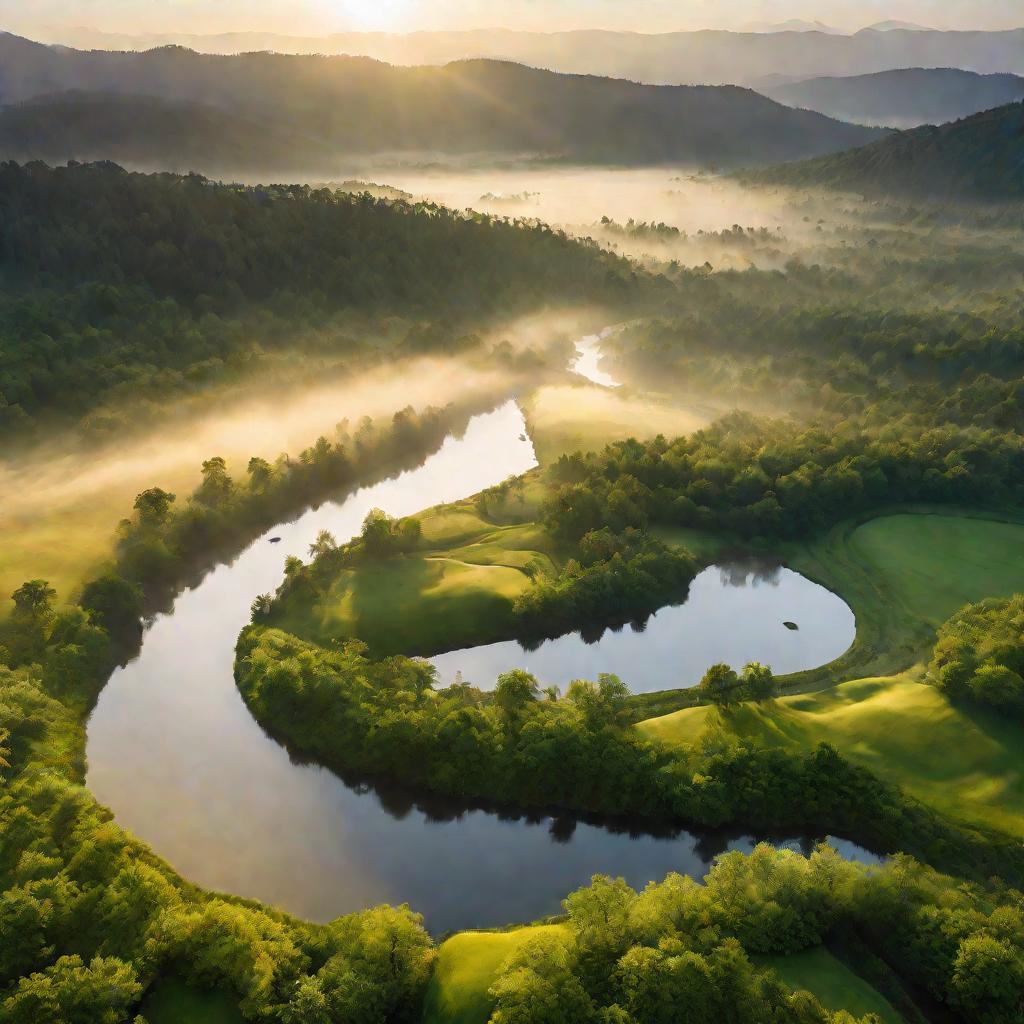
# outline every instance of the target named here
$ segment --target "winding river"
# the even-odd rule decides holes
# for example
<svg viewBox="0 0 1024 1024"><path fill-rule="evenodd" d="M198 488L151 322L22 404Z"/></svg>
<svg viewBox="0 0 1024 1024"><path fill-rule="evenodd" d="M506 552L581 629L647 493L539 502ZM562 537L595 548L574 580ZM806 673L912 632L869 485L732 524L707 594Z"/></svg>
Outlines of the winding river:
<svg viewBox="0 0 1024 1024"><path fill-rule="evenodd" d="M432 932L529 920L558 911L560 899L599 871L623 876L638 886L674 870L702 876L716 854L728 848L749 849L752 837L678 831L656 836L627 823L591 823L570 817L518 816L409 798L404 792L350 785L326 770L293 762L286 751L263 733L243 704L232 677L233 646L254 596L277 588L286 555L303 556L319 530L328 529L341 540L357 533L366 512L376 506L398 516L463 497L533 467L536 459L520 409L512 402L472 420L462 437L451 437L417 469L355 492L341 502L325 504L267 532L229 564L220 565L148 627L139 657L114 673L88 723L88 785L122 825L142 838L186 877L206 887L265 901L319 922L371 904L407 902L423 913ZM840 841L844 854L871 860L869 853ZM742 619L731 622L730 635L742 637L748 624Z"/></svg>

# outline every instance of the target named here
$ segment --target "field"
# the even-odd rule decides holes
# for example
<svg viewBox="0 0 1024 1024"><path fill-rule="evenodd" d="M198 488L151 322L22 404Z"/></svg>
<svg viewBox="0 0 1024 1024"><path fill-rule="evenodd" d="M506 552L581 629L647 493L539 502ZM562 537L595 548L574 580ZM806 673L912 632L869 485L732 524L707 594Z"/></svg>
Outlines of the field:
<svg viewBox="0 0 1024 1024"><path fill-rule="evenodd" d="M560 925L541 925L505 932L464 932L451 937L440 946L438 957L426 998L424 1024L486 1024L494 1006L486 993L503 962L526 941L540 934L563 930Z"/></svg>
<svg viewBox="0 0 1024 1024"><path fill-rule="evenodd" d="M811 542L780 545L779 553L787 565L842 595L857 617L857 640L849 652L832 665L788 679L787 689L818 689L839 680L896 674L925 659L934 641L935 628L966 602L1012 594L1023 586L1024 525L973 516L971 512L936 514L930 508L841 524Z"/></svg>
<svg viewBox="0 0 1024 1024"><path fill-rule="evenodd" d="M796 990L806 990L812 992L826 1008L834 1011L845 1010L857 1017L870 1013L877 1014L883 1024L900 1024L903 1018L882 995L823 947L819 947L801 953L780 957L763 957L756 959L760 965L772 968L781 980Z"/></svg>
<svg viewBox="0 0 1024 1024"><path fill-rule="evenodd" d="M638 727L648 735L672 743L692 743L708 728L718 727L759 744L802 750L827 741L845 755L898 784L914 796L954 816L1024 836L1024 756L1017 724L991 715L954 708L942 694L929 684L905 677L856 680L814 693L785 697L762 705L748 704L726 711L704 706L645 721Z"/></svg>
<svg viewBox="0 0 1024 1024"><path fill-rule="evenodd" d="M512 601L531 585L525 567L535 562L552 566L550 542L534 522L503 525L484 518L469 501L428 511L422 517L424 550L412 554L339 573L326 594L310 603L290 599L274 617L274 625L321 644L344 637L360 637L375 654L414 653L427 655L507 638L512 627ZM506 502L513 509L528 508L513 497Z"/></svg>
<svg viewBox="0 0 1024 1024"><path fill-rule="evenodd" d="M1024 525L970 518L939 515L896 515L873 520L858 527L850 537L850 549L881 575L892 594L911 614L936 628L965 603L992 596L1009 596L1024 588Z"/></svg>
<svg viewBox="0 0 1024 1024"><path fill-rule="evenodd" d="M816 684L764 705L747 704L725 712L712 707L693 707L640 723L641 730L671 743L691 743L709 727L720 727L757 743L803 750L824 741L940 810L965 820L1024 836L1024 757L1017 725L995 715L954 706L923 678L922 667L909 668L925 656L936 626L966 602L1010 594L1024 585L1019 568L1024 560L1024 525L945 515L902 514L875 519L861 525L841 527L790 560L791 565L832 584L853 606L858 618L858 645L843 660L854 666L881 662L887 672L904 668L903 674L862 678L823 688L837 668L803 674Z"/></svg>
<svg viewBox="0 0 1024 1024"><path fill-rule="evenodd" d="M548 465L564 453L598 451L610 442L630 437L648 439L660 434L673 438L694 431L707 424L713 417L709 410L655 403L648 396L634 397L620 389L610 389L588 384L541 387L522 403L540 465Z"/></svg>

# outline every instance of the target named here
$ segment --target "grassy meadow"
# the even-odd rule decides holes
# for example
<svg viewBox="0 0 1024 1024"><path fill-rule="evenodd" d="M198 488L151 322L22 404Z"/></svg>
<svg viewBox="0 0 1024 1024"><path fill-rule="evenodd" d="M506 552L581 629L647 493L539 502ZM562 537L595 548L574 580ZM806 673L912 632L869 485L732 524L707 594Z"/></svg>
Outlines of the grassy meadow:
<svg viewBox="0 0 1024 1024"><path fill-rule="evenodd" d="M584 383L540 387L522 403L539 462L543 466L554 462L560 455L577 451L598 451L608 443L630 437L646 440L661 434L671 438L690 433L706 425L714 417L710 410L686 405L675 405L652 400L651 396L634 394L625 389L612 389Z"/></svg>
<svg viewBox="0 0 1024 1024"><path fill-rule="evenodd" d="M293 596L274 617L274 625L320 644L354 636L366 642L374 654L418 653L426 655L506 638L512 628L512 601L532 585L526 568L534 563L552 567L555 552L543 530L534 522L502 524L485 515L470 501L429 510L420 517L423 530L421 550L387 562L343 570L333 579L326 593L309 602ZM513 514L530 515L535 510L512 495L504 504Z"/></svg>
<svg viewBox="0 0 1024 1024"><path fill-rule="evenodd" d="M811 991L826 1008L834 1011L845 1010L857 1017L872 1013L877 1015L882 1024L901 1024L903 1018L879 992L822 946L800 953L777 957L761 957L756 960L760 965L772 968L781 980L795 990Z"/></svg>
<svg viewBox="0 0 1024 1024"><path fill-rule="evenodd" d="M704 705L642 722L638 727L647 735L674 744L692 744L709 728L719 729L759 744L802 750L824 741L926 802L958 818L1024 836L1024 752L1019 744L1019 726L995 715L955 708L935 687L909 676L854 680L816 693L792 695L762 704L744 704L728 711Z"/></svg>
<svg viewBox="0 0 1024 1024"><path fill-rule="evenodd" d="M557 933L566 930L562 925L538 925L505 932L465 932L454 935L440 946L435 968L427 993L423 1024L486 1024L493 1009L493 1002L488 995L488 989L494 981L502 963L527 941L546 932Z"/></svg>

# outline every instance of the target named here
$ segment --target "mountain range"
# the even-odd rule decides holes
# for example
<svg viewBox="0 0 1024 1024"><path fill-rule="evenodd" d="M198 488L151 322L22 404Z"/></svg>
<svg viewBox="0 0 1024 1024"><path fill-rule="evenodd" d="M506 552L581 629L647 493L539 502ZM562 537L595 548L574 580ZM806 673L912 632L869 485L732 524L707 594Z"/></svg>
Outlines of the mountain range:
<svg viewBox="0 0 1024 1024"><path fill-rule="evenodd" d="M784 106L753 91L733 86L652 86L591 76L563 75L500 61L461 61L441 67L396 67L366 58L248 54L231 56L205 55L174 46L142 53L71 50L44 46L8 35L0 38L0 101L7 109L0 118L0 154L21 159L98 159L209 171L235 163L236 172L267 170L260 159L280 168L283 156L311 171L335 171L334 159L394 153L468 154L473 153L529 154L574 161L628 165L670 162L702 167L731 167L782 161L834 152L875 140L882 132ZM190 116L196 125L189 138Z"/></svg>
<svg viewBox="0 0 1024 1024"><path fill-rule="evenodd" d="M982 73L1005 72L1024 74L1024 28L1010 31L947 32L882 23L849 36L821 31L751 32L706 31L651 34L594 30L544 33L499 30L399 33L341 33L322 37L243 32L212 35L119 35L80 30L62 35L60 42L87 48L143 50L172 43L207 53L235 53L271 50L276 52L362 55L396 64L444 64L471 57L509 60L559 72L625 78L650 84L755 84L767 76L783 74L796 78L857 75L909 67L957 67Z"/></svg>
<svg viewBox="0 0 1024 1024"><path fill-rule="evenodd" d="M1024 77L1010 74L981 74L952 68L912 68L851 77L824 77L795 82L763 83L757 90L787 105L813 110L835 118L859 124L906 128L948 122L1024 98Z"/></svg>

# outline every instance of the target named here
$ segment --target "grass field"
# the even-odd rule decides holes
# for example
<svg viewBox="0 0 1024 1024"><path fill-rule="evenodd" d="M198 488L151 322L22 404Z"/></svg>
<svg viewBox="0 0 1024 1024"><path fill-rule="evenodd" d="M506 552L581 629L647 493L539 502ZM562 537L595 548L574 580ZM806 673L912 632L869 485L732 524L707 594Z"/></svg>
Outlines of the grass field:
<svg viewBox="0 0 1024 1024"><path fill-rule="evenodd" d="M989 597L1003 597L1024 590L1024 525L953 516L904 514L875 519L856 528L849 537L850 550L882 576L887 587L908 612L936 628L966 603Z"/></svg>
<svg viewBox="0 0 1024 1024"><path fill-rule="evenodd" d="M779 546L786 564L840 594L849 603L857 618L857 639L852 649L835 664L789 678L791 689L816 689L839 680L896 674L926 658L935 638L935 628L966 602L1013 594L1024 587L1024 524L925 510L877 517L865 522L845 522L813 541Z"/></svg>
<svg viewBox="0 0 1024 1024"><path fill-rule="evenodd" d="M140 1008L140 1012L149 1024L243 1024L244 1019L238 1008L237 1001L226 993L197 989L176 978L165 978L156 983L146 995Z"/></svg>
<svg viewBox="0 0 1024 1024"><path fill-rule="evenodd" d="M532 584L525 568L534 561L553 566L551 544L541 528L532 522L502 525L483 518L472 503L465 502L430 510L422 515L423 549L417 553L341 572L326 593L311 604L292 599L275 611L274 625L320 644L345 637L360 637L375 654L412 653L425 655L508 638L512 629L512 601ZM510 498L507 507L519 513L518 498Z"/></svg>
<svg viewBox="0 0 1024 1024"><path fill-rule="evenodd" d="M877 1014L883 1024L901 1024L903 1018L881 994L822 946L802 953L781 957L760 957L755 960L760 965L772 968L783 982L796 990L805 990L814 994L827 1009L834 1011L845 1010L858 1018L869 1013Z"/></svg>
<svg viewBox="0 0 1024 1024"><path fill-rule="evenodd" d="M559 925L539 925L506 932L467 932L458 934L442 943L426 998L424 1024L486 1024L494 1007L487 993L502 963L525 942L540 934L565 930Z"/></svg>
<svg viewBox="0 0 1024 1024"><path fill-rule="evenodd" d="M851 681L828 690L785 697L761 705L747 704L725 711L704 705L640 723L639 728L648 735L673 743L692 743L709 727L718 727L759 744L804 750L824 741L933 806L956 817L1024 837L1024 752L1019 725L996 716L955 709L934 686L905 677Z"/></svg>
<svg viewBox="0 0 1024 1024"><path fill-rule="evenodd" d="M630 437L645 439L661 434L671 438L690 433L706 425L713 418L708 411L651 402L648 398L632 397L621 390L582 383L578 384L541 387L522 403L540 465L548 465L564 453L601 450L609 442Z"/></svg>

